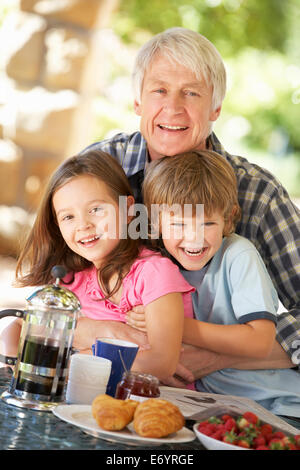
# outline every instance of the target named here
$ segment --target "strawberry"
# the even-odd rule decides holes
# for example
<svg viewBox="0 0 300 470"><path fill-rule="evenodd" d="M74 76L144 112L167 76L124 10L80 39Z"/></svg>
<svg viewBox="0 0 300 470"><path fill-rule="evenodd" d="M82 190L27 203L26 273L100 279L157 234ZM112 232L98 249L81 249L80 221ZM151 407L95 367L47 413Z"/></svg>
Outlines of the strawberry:
<svg viewBox="0 0 300 470"><path fill-rule="evenodd" d="M284 433L280 431L276 431L275 433L274 431L272 438L275 438L282 439L286 437Z"/></svg>
<svg viewBox="0 0 300 470"><path fill-rule="evenodd" d="M225 414L220 417L213 416L206 420L199 423L198 428L199 431L215 439L231 444L248 449L263 450L300 450L300 434L293 436L286 436L284 432L280 431L275 431L270 424L261 424L259 418L253 412L247 411L236 419L229 414Z"/></svg>
<svg viewBox="0 0 300 470"><path fill-rule="evenodd" d="M217 431L222 431L224 434L226 431L226 429L225 424L221 423L219 424L217 424Z"/></svg>
<svg viewBox="0 0 300 470"><path fill-rule="evenodd" d="M216 431L212 434L211 434L210 438L211 437L217 440L222 440L224 434L223 430L218 430Z"/></svg>
<svg viewBox="0 0 300 470"><path fill-rule="evenodd" d="M275 438L274 439L272 438L269 442L269 446L271 450L284 450L284 444L281 439Z"/></svg>
<svg viewBox="0 0 300 470"><path fill-rule="evenodd" d="M295 435L294 437L295 441L295 443L299 448L300 446L300 433L299 435Z"/></svg>
<svg viewBox="0 0 300 470"><path fill-rule="evenodd" d="M222 441L229 444L234 444L236 440L237 436L233 430L232 429L229 433L228 430L223 437Z"/></svg>
<svg viewBox="0 0 300 470"><path fill-rule="evenodd" d="M282 438L282 442L286 445L291 444L296 444L295 441L294 437L290 436L291 437L285 436Z"/></svg>
<svg viewBox="0 0 300 470"><path fill-rule="evenodd" d="M220 424L222 422L221 419L220 419L215 416L213 416L209 418L208 421L210 423L216 424Z"/></svg>
<svg viewBox="0 0 300 470"><path fill-rule="evenodd" d="M200 421L198 428L199 430L199 428L208 424L210 423L206 420L201 422Z"/></svg>
<svg viewBox="0 0 300 470"><path fill-rule="evenodd" d="M265 437L261 434L257 435L253 440L253 445L255 448L263 446L265 446L266 442L266 441Z"/></svg>
<svg viewBox="0 0 300 470"><path fill-rule="evenodd" d="M250 448L250 444L248 440L249 439L243 438L242 439L238 439L236 442L236 445L244 448Z"/></svg>
<svg viewBox="0 0 300 470"><path fill-rule="evenodd" d="M290 450L299 450L299 447L297 446L295 437L297 437L297 436L284 436L282 439L282 441L285 447L285 449ZM298 437L299 438L299 435Z"/></svg>
<svg viewBox="0 0 300 470"><path fill-rule="evenodd" d="M232 430L236 431L237 429L235 420L232 418L231 418L226 421L224 426L225 426L226 431L230 431Z"/></svg>
<svg viewBox="0 0 300 470"><path fill-rule="evenodd" d="M223 422L225 422L229 419L232 419L232 416L228 414L223 414L221 418Z"/></svg>
<svg viewBox="0 0 300 470"><path fill-rule="evenodd" d="M260 433L264 436L267 442L272 438L272 426L269 424L263 424L260 429Z"/></svg>
<svg viewBox="0 0 300 470"><path fill-rule="evenodd" d="M256 437L260 432L259 427L256 426L250 423L249 424L249 425L241 430L245 432L246 432L248 436Z"/></svg>
<svg viewBox="0 0 300 470"><path fill-rule="evenodd" d="M205 424L207 425L198 428L200 432L208 436L211 436L216 430L216 425L212 423Z"/></svg>
<svg viewBox="0 0 300 470"><path fill-rule="evenodd" d="M291 443L287 443L286 445L285 443L285 449L290 450L298 450L297 446L295 444Z"/></svg>
<svg viewBox="0 0 300 470"><path fill-rule="evenodd" d="M244 418L249 422L255 425L259 424L259 418L253 413L249 411L243 414L243 418Z"/></svg>
<svg viewBox="0 0 300 470"><path fill-rule="evenodd" d="M210 428L205 427L203 429L202 427L200 432L203 434L205 434L205 435L210 437L213 433L214 432L209 429Z"/></svg>
<svg viewBox="0 0 300 470"><path fill-rule="evenodd" d="M239 429L241 429L241 430L249 426L250 422L245 418L242 416L241 416L237 418L236 423Z"/></svg>
<svg viewBox="0 0 300 470"><path fill-rule="evenodd" d="M198 425L198 430L201 432L203 432L203 429L206 429L210 431L211 432L215 432L216 428L217 430L216 424L212 423L210 423L207 421L200 423L199 427Z"/></svg>

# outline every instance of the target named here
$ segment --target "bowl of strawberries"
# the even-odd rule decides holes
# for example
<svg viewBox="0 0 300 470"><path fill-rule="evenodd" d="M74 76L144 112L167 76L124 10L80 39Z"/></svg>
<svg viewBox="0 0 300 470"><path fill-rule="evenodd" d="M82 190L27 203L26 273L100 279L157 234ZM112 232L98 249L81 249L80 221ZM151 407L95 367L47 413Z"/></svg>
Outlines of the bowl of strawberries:
<svg viewBox="0 0 300 470"><path fill-rule="evenodd" d="M249 411L236 412L224 407L223 409L219 407L215 409L205 410L203 415L203 419L194 424L193 429L200 442L209 450L300 450L300 434L294 434L281 430L277 427L263 421L254 413Z"/></svg>

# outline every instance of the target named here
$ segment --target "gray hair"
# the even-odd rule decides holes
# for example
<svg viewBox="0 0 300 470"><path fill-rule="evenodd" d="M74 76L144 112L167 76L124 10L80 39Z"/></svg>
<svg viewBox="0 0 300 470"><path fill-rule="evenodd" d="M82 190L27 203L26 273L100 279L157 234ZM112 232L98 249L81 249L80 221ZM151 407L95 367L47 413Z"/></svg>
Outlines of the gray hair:
<svg viewBox="0 0 300 470"><path fill-rule="evenodd" d="M226 73L223 61L219 53L215 47L207 38L196 32L180 27L174 27L156 35L141 47L136 58L132 75L135 98L140 103L143 82L145 73L153 58L156 53L161 53L170 61L176 61L192 71L199 80L203 77L207 84L211 84L213 88L212 105L214 110L221 106L226 90Z"/></svg>

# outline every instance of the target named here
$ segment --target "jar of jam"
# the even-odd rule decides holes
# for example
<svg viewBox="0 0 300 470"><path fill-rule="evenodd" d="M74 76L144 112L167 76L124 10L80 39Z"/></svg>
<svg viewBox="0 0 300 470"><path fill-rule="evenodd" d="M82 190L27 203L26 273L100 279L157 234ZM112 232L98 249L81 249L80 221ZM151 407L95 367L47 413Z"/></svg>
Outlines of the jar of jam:
<svg viewBox="0 0 300 470"><path fill-rule="evenodd" d="M116 391L115 398L120 399L130 399L140 401L140 402L150 398L158 398L160 395L159 384L159 380L155 377L151 375L139 373L139 372L128 371L123 374L122 378L117 387Z"/></svg>

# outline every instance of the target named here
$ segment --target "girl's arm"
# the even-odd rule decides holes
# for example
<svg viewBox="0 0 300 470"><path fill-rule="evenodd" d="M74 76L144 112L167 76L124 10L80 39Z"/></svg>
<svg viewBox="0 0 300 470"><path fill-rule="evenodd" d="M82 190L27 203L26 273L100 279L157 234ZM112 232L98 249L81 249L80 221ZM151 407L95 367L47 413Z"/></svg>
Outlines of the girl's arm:
<svg viewBox="0 0 300 470"><path fill-rule="evenodd" d="M183 342L218 353L227 354L232 356L236 356L252 358L265 358L270 354L273 348L275 339L276 331L275 325L272 321L264 319L255 320L244 324L222 325L209 323L187 318L185 318L184 323Z"/></svg>
<svg viewBox="0 0 300 470"><path fill-rule="evenodd" d="M132 367L133 370L152 374L162 379L174 374L179 358L181 348L184 318L184 313L183 302L181 293L169 293L148 304L145 308L145 315L148 340L150 347L148 350L139 351Z"/></svg>

